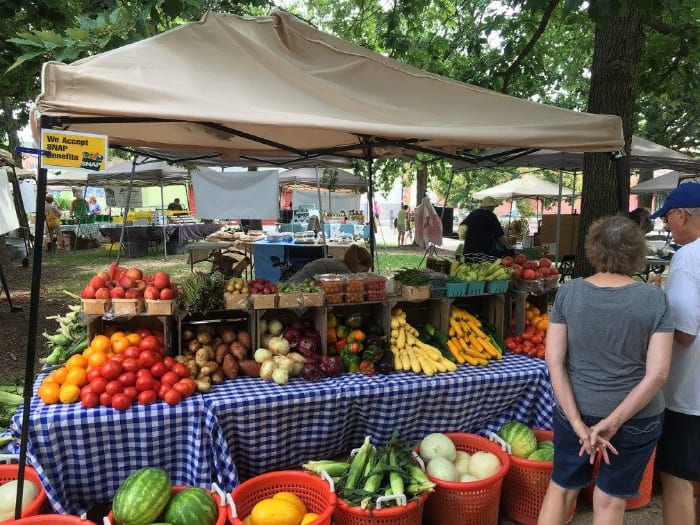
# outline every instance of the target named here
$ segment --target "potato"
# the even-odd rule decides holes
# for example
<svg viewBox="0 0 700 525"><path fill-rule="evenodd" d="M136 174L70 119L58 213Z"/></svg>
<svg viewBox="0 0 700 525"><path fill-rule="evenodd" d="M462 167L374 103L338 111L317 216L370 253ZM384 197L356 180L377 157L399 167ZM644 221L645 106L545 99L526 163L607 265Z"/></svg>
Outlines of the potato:
<svg viewBox="0 0 700 525"><path fill-rule="evenodd" d="M246 350L250 350L252 346L252 343L250 334L246 331L242 330L238 332L237 338L238 342L240 342Z"/></svg>
<svg viewBox="0 0 700 525"><path fill-rule="evenodd" d="M209 361L210 357L209 352L207 348L201 347L203 348L198 349L195 355L195 361L200 367L205 365L207 361Z"/></svg>
<svg viewBox="0 0 700 525"><path fill-rule="evenodd" d="M243 360L247 358L247 349L238 341L236 341L231 343L229 347L230 351L234 356L238 360Z"/></svg>
<svg viewBox="0 0 700 525"><path fill-rule="evenodd" d="M233 379L237 377L239 369L239 363L232 354L227 354L224 358L221 367L223 373L225 377L229 379Z"/></svg>
<svg viewBox="0 0 700 525"><path fill-rule="evenodd" d="M250 359L239 360L238 362L241 373L248 376L255 377L259 377L261 365L254 360Z"/></svg>
<svg viewBox="0 0 700 525"><path fill-rule="evenodd" d="M230 353L229 350L229 344L221 343L216 348L215 356L215 360L217 364L222 364L223 360L226 355Z"/></svg>

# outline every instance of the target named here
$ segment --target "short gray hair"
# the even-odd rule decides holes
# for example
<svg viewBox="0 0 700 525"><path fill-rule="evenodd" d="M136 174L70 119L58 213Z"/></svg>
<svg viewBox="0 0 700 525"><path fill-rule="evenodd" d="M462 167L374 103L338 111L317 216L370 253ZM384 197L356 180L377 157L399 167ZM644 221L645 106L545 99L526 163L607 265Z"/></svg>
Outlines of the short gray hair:
<svg viewBox="0 0 700 525"><path fill-rule="evenodd" d="M636 223L626 217L618 216L608 216L595 221L590 227L586 236L585 245L585 255L598 272L611 272L631 276L642 270L646 263L646 257L648 250L643 232Z"/></svg>

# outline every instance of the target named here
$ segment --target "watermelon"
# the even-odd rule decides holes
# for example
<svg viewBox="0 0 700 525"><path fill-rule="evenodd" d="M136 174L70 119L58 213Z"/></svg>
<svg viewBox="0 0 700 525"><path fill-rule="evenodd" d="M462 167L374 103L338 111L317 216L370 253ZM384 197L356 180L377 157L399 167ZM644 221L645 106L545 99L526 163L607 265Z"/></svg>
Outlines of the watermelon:
<svg viewBox="0 0 700 525"><path fill-rule="evenodd" d="M537 439L533 431L524 424L517 422L508 422L498 430L497 435L506 442L510 444L512 451L512 455L521 458L526 458L537 449Z"/></svg>
<svg viewBox="0 0 700 525"><path fill-rule="evenodd" d="M554 453L554 448L539 448L530 454L527 458L528 460L537 461L546 461L550 462L553 461Z"/></svg>
<svg viewBox="0 0 700 525"><path fill-rule="evenodd" d="M553 449L554 445L552 441L550 440L545 440L538 442L537 448L540 449Z"/></svg>
<svg viewBox="0 0 700 525"><path fill-rule="evenodd" d="M218 518L218 508L216 503L210 494L204 489L197 487L189 487L177 493L172 497L167 505L164 515L164 521L174 525L215 525Z"/></svg>
<svg viewBox="0 0 700 525"><path fill-rule="evenodd" d="M159 516L169 501L171 492L171 479L165 470L155 467L145 467L130 474L119 487L114 497L113 504L113 515L117 525L147 525L153 523Z"/></svg>

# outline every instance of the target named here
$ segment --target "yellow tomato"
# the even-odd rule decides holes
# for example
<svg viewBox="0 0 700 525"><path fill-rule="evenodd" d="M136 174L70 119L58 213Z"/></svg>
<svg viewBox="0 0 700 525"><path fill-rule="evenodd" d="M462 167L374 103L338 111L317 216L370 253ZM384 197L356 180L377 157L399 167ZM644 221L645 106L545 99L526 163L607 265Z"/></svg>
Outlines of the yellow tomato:
<svg viewBox="0 0 700 525"><path fill-rule="evenodd" d="M97 367L104 363L108 358L106 352L94 351L88 358L88 363L89 367Z"/></svg>
<svg viewBox="0 0 700 525"><path fill-rule="evenodd" d="M56 383L60 385L59 386L65 382L68 371L68 369L64 366L57 369L50 373L47 379Z"/></svg>
<svg viewBox="0 0 700 525"><path fill-rule="evenodd" d="M80 389L77 385L66 383L60 387L59 395L59 399L61 403L68 404L77 402L80 396Z"/></svg>
<svg viewBox="0 0 700 525"><path fill-rule="evenodd" d="M315 513L306 513L302 518L300 525L307 525L319 518L319 515Z"/></svg>
<svg viewBox="0 0 700 525"><path fill-rule="evenodd" d="M295 494L291 492L285 491L281 491L274 494L273 499L282 499L287 501L293 504L298 510L301 515L307 514L307 508L303 501Z"/></svg>
<svg viewBox="0 0 700 525"><path fill-rule="evenodd" d="M282 499L272 498L268 498L258 502L254 507L250 515L251 519L252 525L299 525L303 515L292 502Z"/></svg>
<svg viewBox="0 0 700 525"><path fill-rule="evenodd" d="M76 367L85 369L88 365L88 361L87 357L81 354L77 354L70 357L67 361L65 366L70 369Z"/></svg>
<svg viewBox="0 0 700 525"><path fill-rule="evenodd" d="M64 384L68 384L73 385L80 387L87 384L87 373L86 369L78 367L73 367L68 369L68 372Z"/></svg>
<svg viewBox="0 0 700 525"><path fill-rule="evenodd" d="M53 404L59 401L60 386L58 383L45 379L40 386L38 390L38 396L44 403L49 404Z"/></svg>
<svg viewBox="0 0 700 525"><path fill-rule="evenodd" d="M96 335L90 343L90 349L103 352L109 351L111 343L109 337L99 334L101 335Z"/></svg>

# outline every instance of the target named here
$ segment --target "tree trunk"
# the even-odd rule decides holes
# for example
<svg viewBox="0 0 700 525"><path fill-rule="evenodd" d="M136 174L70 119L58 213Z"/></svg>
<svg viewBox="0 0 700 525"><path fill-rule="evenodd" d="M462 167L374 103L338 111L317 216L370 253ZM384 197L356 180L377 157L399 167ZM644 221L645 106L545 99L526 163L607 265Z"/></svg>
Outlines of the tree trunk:
<svg viewBox="0 0 700 525"><path fill-rule="evenodd" d="M19 129L14 118L7 123L8 149L14 160L16 165L21 168L22 166L22 154L16 151L16 147L20 145L19 137L18 133ZM4 115L12 116L14 111L13 100L11 97L2 97L2 108Z"/></svg>
<svg viewBox="0 0 700 525"><path fill-rule="evenodd" d="M582 194L582 207L574 276L589 276L595 271L585 257L584 250L585 235L591 223L604 216L629 212L629 158L635 102L637 95L639 65L645 43L645 36L642 30L640 13L632 0L628 0L629 10L624 17L599 22L596 27L588 109L592 113L619 115L622 120L625 143L625 158L612 162L609 153L584 153L584 170Z"/></svg>
<svg viewBox="0 0 700 525"><path fill-rule="evenodd" d="M420 205L424 196L425 196L427 191L428 171L426 164L419 164L416 175L416 205Z"/></svg>

